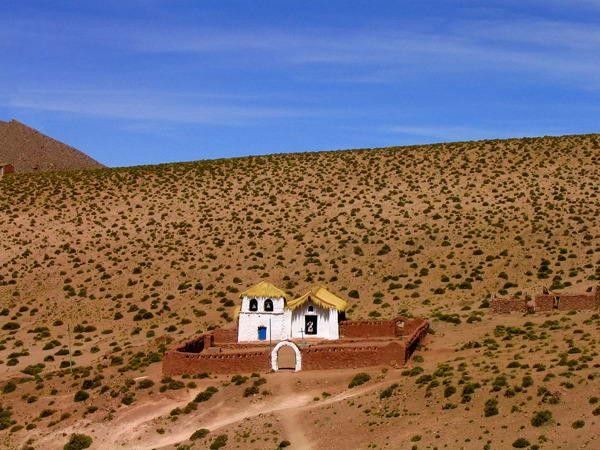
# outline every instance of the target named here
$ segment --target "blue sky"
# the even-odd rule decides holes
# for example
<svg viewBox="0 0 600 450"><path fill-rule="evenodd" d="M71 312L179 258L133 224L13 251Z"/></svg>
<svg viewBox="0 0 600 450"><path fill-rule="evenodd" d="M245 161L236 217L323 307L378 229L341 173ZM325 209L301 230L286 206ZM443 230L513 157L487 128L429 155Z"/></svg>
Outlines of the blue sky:
<svg viewBox="0 0 600 450"><path fill-rule="evenodd" d="M337 0L271 1L71 1L52 0L8 2L0 8L0 120L16 118L82 150L109 166L117 166L283 152L383 146L458 140L600 132L600 0L372 1Z"/></svg>

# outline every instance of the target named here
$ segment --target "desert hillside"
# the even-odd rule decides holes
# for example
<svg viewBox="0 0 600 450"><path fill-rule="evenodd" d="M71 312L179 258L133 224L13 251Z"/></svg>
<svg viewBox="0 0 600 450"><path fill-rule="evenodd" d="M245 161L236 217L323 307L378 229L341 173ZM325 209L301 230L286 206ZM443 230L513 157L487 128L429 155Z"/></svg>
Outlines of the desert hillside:
<svg viewBox="0 0 600 450"><path fill-rule="evenodd" d="M46 171L74 169L100 168L104 166L80 151L41 133L16 120L6 122L0 121L0 162L12 164L18 172Z"/></svg>
<svg viewBox="0 0 600 450"><path fill-rule="evenodd" d="M339 434L341 448L508 448L519 437L543 448L593 448L600 430L596 401L600 386L598 347L600 319L597 313L557 313L532 317L491 315L487 306L492 295L524 295L542 289L586 289L600 281L600 134L267 156L91 171L59 172L6 177L0 187L0 301L0 386L15 382L2 396L0 442L12 447L61 448L73 430L93 436L100 448L178 448L178 444L203 448L224 434L232 448L273 448L288 439L294 448L328 448L335 446L326 430ZM229 379L160 380L160 357L166 343L233 322L240 290L265 278L295 296L317 282L351 301L350 318L388 318L400 313L430 317L433 331L412 372L371 370L371 380L355 391L346 389L353 372L289 375L293 383L285 385L279 373L265 376L266 391L249 399ZM190 400L209 385L219 386L214 398L199 406ZM546 409L554 414L540 427L529 424L533 415ZM201 424L210 430L191 442L188 438ZM131 424L112 434L106 423ZM148 376L154 386L140 387L139 376ZM303 408L311 415L294 416L290 408ZM231 416L243 406L247 416ZM495 403L499 413L486 415Z"/></svg>

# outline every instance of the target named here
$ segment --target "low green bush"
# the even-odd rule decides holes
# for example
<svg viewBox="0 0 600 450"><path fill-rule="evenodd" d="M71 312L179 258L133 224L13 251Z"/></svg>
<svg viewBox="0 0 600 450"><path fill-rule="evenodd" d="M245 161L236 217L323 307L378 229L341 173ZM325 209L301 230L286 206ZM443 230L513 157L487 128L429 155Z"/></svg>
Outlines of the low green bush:
<svg viewBox="0 0 600 450"><path fill-rule="evenodd" d="M354 387L359 386L369 381L372 378L366 373L362 372L357 374L352 378L352 379L348 386L349 388L353 388Z"/></svg>

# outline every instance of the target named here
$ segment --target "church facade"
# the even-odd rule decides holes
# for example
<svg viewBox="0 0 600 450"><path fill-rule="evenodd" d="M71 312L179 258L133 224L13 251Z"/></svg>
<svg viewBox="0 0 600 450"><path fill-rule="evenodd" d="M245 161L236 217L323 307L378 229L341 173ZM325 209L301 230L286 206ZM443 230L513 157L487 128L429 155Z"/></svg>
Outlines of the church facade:
<svg viewBox="0 0 600 450"><path fill-rule="evenodd" d="M322 286L315 286L303 295L295 299L289 300L287 294L283 291L269 283L263 281L241 293L241 305L238 318L238 342L282 341L292 339L306 339L315 338L329 340L339 340L339 322L347 307L347 302Z"/></svg>

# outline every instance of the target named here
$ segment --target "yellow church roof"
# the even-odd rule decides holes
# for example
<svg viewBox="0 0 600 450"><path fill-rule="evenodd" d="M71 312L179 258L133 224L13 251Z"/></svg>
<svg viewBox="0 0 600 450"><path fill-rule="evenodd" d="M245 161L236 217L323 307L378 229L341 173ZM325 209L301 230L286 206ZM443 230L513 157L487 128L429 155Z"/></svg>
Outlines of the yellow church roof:
<svg viewBox="0 0 600 450"><path fill-rule="evenodd" d="M240 297L248 296L249 297L263 297L274 298L283 297L285 300L289 296L282 290L270 283L265 281L261 281L240 294Z"/></svg>
<svg viewBox="0 0 600 450"><path fill-rule="evenodd" d="M310 290L300 297L288 302L287 307L292 310L298 308L309 300L318 305L325 308L335 309L339 311L345 311L348 305L347 301L332 293L322 286L313 286Z"/></svg>

